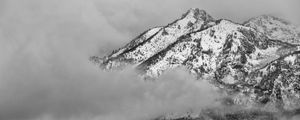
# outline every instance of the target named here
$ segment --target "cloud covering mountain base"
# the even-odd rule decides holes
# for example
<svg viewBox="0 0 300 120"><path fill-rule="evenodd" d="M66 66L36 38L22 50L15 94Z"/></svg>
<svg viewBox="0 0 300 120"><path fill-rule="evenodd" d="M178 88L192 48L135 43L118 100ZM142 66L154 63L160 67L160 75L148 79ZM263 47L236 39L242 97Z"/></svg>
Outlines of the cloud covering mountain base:
<svg viewBox="0 0 300 120"><path fill-rule="evenodd" d="M162 2L157 0L141 13L137 12L146 7L135 8L133 4L143 5L145 1L141 2L137 1L120 1L68 0L29 0L25 1L11 0L0 0L0 7L0 115L0 119L7 120L110 120L133 120L150 119L154 117L169 113L192 111L196 112L207 106L213 104L220 95L207 84L203 81L193 81L191 76L181 70L171 71L155 82L145 82L140 80L132 70L127 70L123 72L105 72L101 71L95 66L88 61L89 56L97 54L101 55L106 52L120 46L137 34L137 31L141 31L149 26L168 21L179 14L178 7L184 4L184 8L197 7L192 5L199 2L194 1L189 3L180 1L173 2L174 6L167 11L176 10L166 18L154 22L154 17L161 17L166 15L160 13L163 9L157 10L151 9ZM108 8L117 8L124 3L128 3L129 9L122 7L125 12L120 12L120 9L112 10ZM154 16L145 16L146 12ZM166 6L171 1L162 3ZM135 21L141 21L138 25ZM295 18L294 22L300 19ZM130 13L128 18L126 13ZM125 24L120 24L122 20ZM205 3L210 4L207 0Z"/></svg>

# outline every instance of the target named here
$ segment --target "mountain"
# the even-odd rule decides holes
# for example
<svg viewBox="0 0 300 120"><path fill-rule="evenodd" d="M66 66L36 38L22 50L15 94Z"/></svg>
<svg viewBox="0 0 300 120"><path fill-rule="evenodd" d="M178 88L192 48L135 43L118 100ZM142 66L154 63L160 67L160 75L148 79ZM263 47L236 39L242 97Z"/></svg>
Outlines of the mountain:
<svg viewBox="0 0 300 120"><path fill-rule="evenodd" d="M179 67L184 67L192 74L196 76L196 79L203 79L207 80L218 88L224 91L229 97L233 104L247 106L260 106L261 109L267 110L266 115L270 112L287 111L294 111L300 108L300 40L300 33L298 28L283 20L272 16L264 15L250 19L242 24L223 19L215 20L203 10L195 9L191 9L179 19L163 27L156 27L146 31L126 45L103 58L94 56L89 59L96 63L101 68L105 70L121 69L127 66L134 66L143 78L148 79L156 79L166 71ZM170 118L162 117L161 120L174 119L181 117L176 117ZM246 111L247 114L253 111ZM194 118L187 119L193 120Z"/></svg>
<svg viewBox="0 0 300 120"><path fill-rule="evenodd" d="M100 63L100 67L106 69L115 69L115 68L119 69L129 64L132 65L140 63L154 55L158 52L164 49L176 41L179 37L188 33L201 30L214 25L214 19L205 12L205 11L197 9L191 9L186 13L179 19L163 27L159 27L153 28L143 33L128 44L126 46L115 51L106 57L102 58L96 57L92 57L91 60Z"/></svg>

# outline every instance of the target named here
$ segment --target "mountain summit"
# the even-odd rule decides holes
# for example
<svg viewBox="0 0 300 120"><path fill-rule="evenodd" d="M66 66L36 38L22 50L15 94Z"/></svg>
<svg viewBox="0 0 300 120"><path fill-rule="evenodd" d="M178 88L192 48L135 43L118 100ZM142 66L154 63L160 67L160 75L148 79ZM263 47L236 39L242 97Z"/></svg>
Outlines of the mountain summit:
<svg viewBox="0 0 300 120"><path fill-rule="evenodd" d="M138 64L148 59L157 53L163 50L176 41L181 36L186 34L208 28L214 24L213 19L210 15L208 15L205 11L197 9L191 9L183 15L180 19L178 19L164 27L156 27L148 30L140 35L122 48L119 49L111 53L111 54L103 58L93 57L90 59L99 63L101 68L107 69L111 69L120 68L125 66L129 64L133 65L134 64Z"/></svg>
<svg viewBox="0 0 300 120"><path fill-rule="evenodd" d="M127 66L134 66L145 79L154 79L158 77L166 71L179 67L184 67L199 79L203 79L207 80L219 88L227 92L231 97L232 101L236 104L249 106L256 105L260 105L271 111L283 111L294 110L300 108L300 34L299 29L287 22L278 18L268 15L264 15L250 19L242 24L223 19L215 20L203 10L195 9L189 9L182 17L167 25L162 27L156 27L146 31L121 48L104 57L93 56L89 59L96 63L102 69L108 70L117 69L121 69Z"/></svg>

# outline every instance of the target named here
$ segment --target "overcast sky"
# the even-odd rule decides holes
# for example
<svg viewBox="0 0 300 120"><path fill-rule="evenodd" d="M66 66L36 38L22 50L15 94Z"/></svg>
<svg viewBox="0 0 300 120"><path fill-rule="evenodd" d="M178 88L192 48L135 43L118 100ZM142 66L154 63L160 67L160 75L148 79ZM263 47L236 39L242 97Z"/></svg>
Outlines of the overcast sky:
<svg viewBox="0 0 300 120"><path fill-rule="evenodd" d="M154 82L146 82L139 80L131 70L109 73L98 70L94 65L89 63L88 57L92 55L103 55L123 45L145 30L157 26L166 25L179 17L190 8L198 8L206 10L210 15L217 19L222 18L230 19L237 22L242 22L252 17L264 14L272 14L298 25L300 24L300 0L295 0L0 0L0 119L7 120L92 120L96 119L105 120L113 120L117 119L132 120L146 119L166 113L193 110L198 110L203 106L211 104L216 95L206 83L191 80L189 75L181 71L173 71Z"/></svg>

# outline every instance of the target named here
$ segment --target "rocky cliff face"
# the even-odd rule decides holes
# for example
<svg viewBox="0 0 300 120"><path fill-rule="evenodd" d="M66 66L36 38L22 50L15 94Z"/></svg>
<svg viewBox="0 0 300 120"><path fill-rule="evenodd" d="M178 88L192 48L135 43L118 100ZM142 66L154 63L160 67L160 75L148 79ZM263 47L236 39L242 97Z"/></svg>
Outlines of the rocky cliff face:
<svg viewBox="0 0 300 120"><path fill-rule="evenodd" d="M224 90L230 97L234 104L250 106L259 105L272 112L281 111L292 111L300 108L300 49L300 37L299 32L296 27L280 19L270 16L265 15L251 19L242 24L235 23L231 21L222 19L215 20L203 10L195 9L191 9L179 19L166 26L153 28L143 33L124 47L117 50L103 58L94 56L89 59L93 61L103 69L109 70L114 69L121 69L126 66L134 66L140 73L143 78L150 79L154 79L158 77L166 71L178 67L184 67L199 79L203 79L208 80L217 87Z"/></svg>

